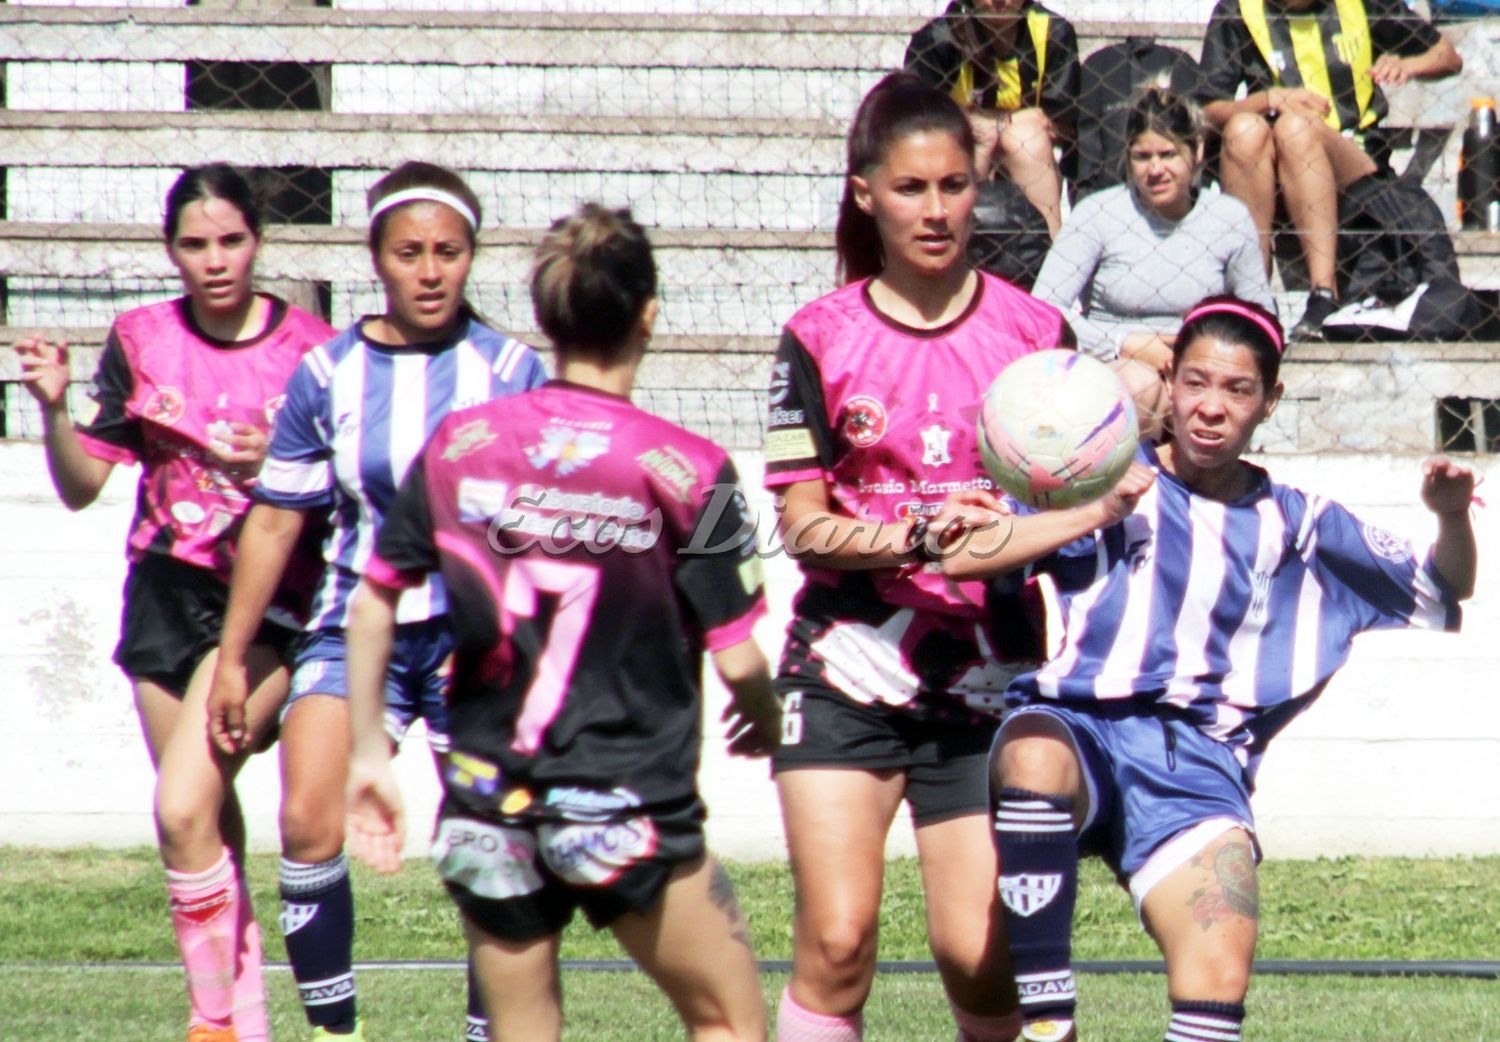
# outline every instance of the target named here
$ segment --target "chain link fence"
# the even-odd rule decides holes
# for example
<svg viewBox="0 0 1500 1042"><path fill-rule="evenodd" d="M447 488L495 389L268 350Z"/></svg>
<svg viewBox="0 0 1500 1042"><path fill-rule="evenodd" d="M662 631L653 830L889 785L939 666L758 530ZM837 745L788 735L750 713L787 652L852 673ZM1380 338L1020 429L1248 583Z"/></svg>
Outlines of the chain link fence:
<svg viewBox="0 0 1500 1042"><path fill-rule="evenodd" d="M738 449L759 448L765 383L780 327L799 306L834 288L832 232L842 188L844 132L860 96L886 72L902 65L911 34L939 12L889 0L770 0L768 11L738 14L696 1L550 3L545 14L502 2L361 0L333 5L68 7L26 3L0 6L1 114L0 341L36 328L69 335L81 387L111 319L122 310L178 295L181 286L160 245L161 198L182 166L225 160L253 172L264 192L270 224L256 269L264 284L342 326L384 306L365 246L364 192L385 169L416 157L463 171L484 205L484 228L469 296L494 325L536 342L525 273L537 231L587 198L629 207L652 230L662 274L660 335L641 377L638 402ZM1292 346L1287 362L1288 401L1264 434L1264 448L1283 451L1494 451L1500 440L1500 368L1487 341L1497 339L1491 316L1451 342ZM1467 90L1500 87L1488 63L1500 34L1483 22L1464 31L1471 77L1437 103L1429 93L1392 106L1401 163L1422 130L1439 134L1426 186L1451 220L1458 145L1443 132L1462 119ZM1198 54L1207 8L1184 0L1168 5L1079 3L1074 17L1080 58L1133 34ZM0 437L36 437L38 420L7 349L0 363ZM1466 233L1455 237L1465 282L1500 290L1500 237ZM1284 320L1293 323L1305 305L1306 279L1292 276L1295 244L1272 274L1271 287ZM979 244L1001 269L1020 249L1015 226L992 220ZM1065 180L1061 210L1077 205Z"/></svg>

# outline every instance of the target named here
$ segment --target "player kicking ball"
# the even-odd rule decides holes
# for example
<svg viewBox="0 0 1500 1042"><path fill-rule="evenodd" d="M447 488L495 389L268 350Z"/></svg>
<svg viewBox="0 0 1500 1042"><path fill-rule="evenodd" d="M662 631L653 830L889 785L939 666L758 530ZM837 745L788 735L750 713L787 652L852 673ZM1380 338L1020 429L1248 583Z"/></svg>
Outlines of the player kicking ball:
<svg viewBox="0 0 1500 1042"><path fill-rule="evenodd" d="M400 591L438 571L446 582L457 646L450 700L452 747L434 848L438 870L461 911L495 1042L544 1042L560 1038L562 1018L557 962L560 932L580 907L596 927L607 927L671 999L693 1039L703 1042L764 1040L766 1017L747 927L726 874L703 847L704 806L695 786L701 740L700 656L706 648L731 692L730 753L766 756L779 735L779 710L750 628L764 609L754 535L729 457L713 444L632 406L628 398L656 316L656 270L646 235L627 213L591 205L555 224L540 245L531 281L537 319L556 347L560 378L528 394L454 413L443 422L413 466L386 517L353 607L348 662L355 744L349 777L350 848L379 871L397 868L404 824L382 725L382 686Z"/></svg>
<svg viewBox="0 0 1500 1042"><path fill-rule="evenodd" d="M1258 924L1257 845L1249 796L1266 743L1314 700L1347 657L1356 633L1399 626L1458 629L1458 603L1473 593L1476 553L1469 512L1475 480L1471 469L1440 458L1423 464L1422 500L1438 519L1438 538L1424 557L1405 540L1360 521L1331 500L1281 485L1241 456L1280 398L1281 327L1270 314L1250 303L1223 297L1204 300L1189 313L1174 345L1170 399L1173 437L1159 446L1143 445L1127 476L1104 498L1079 507L1011 518L999 502L982 493L955 493L929 531L969 532L946 549L945 573L960 579L1048 571L1057 583L1064 626L1062 650L1040 670L1017 678L1006 693L1010 709L991 758L995 832L1001 867L999 886L1028 1040L1076 1039L1070 941L1080 853L1101 854L1128 885L1144 925L1165 955L1172 1011L1167 1042L1239 1042Z"/></svg>

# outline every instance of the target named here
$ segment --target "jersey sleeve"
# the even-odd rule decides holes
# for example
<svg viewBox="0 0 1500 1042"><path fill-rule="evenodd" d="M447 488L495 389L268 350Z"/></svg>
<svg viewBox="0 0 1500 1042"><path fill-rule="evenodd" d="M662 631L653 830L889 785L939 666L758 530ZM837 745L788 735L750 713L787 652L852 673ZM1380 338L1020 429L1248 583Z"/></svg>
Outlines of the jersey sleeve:
<svg viewBox="0 0 1500 1042"><path fill-rule="evenodd" d="M426 453L412 463L378 530L374 551L367 564L365 578L391 589L404 589L420 586L427 574L438 569L439 560L432 528L426 476Z"/></svg>
<svg viewBox="0 0 1500 1042"><path fill-rule="evenodd" d="M770 386L768 423L765 443L766 487L777 488L801 481L823 479L835 462L836 448L830 429L818 368L805 347L791 331L785 331L779 345Z"/></svg>
<svg viewBox="0 0 1500 1042"><path fill-rule="evenodd" d="M1372 48L1376 56L1389 53L1407 57L1423 54L1441 41L1441 33L1401 0L1364 0L1370 27Z"/></svg>
<svg viewBox="0 0 1500 1042"><path fill-rule="evenodd" d="M1433 568L1430 551L1420 563L1414 546L1404 538L1358 519L1337 503L1322 501L1308 504L1316 516L1312 526L1311 565L1323 590L1353 621L1358 629L1404 626L1457 631L1462 617L1457 598Z"/></svg>
<svg viewBox="0 0 1500 1042"><path fill-rule="evenodd" d="M681 553L674 583L693 613L709 651L720 651L750 638L754 623L765 611L761 562L757 552L755 529L733 463L726 459L694 522L692 542Z"/></svg>
<svg viewBox="0 0 1500 1042"><path fill-rule="evenodd" d="M1200 63L1201 75L1198 100L1203 103L1234 100L1242 83L1246 85L1248 93L1255 93L1269 88L1272 84L1269 70L1260 58L1239 14L1238 3L1226 0L1215 7L1206 31Z"/></svg>
<svg viewBox="0 0 1500 1042"><path fill-rule="evenodd" d="M318 380L310 362L316 351L304 358L292 375L287 388L285 401L274 420L266 461L262 467L254 494L257 500L278 507L306 510L327 507L333 503L334 482L332 464L331 429L325 418L329 405L327 391Z"/></svg>
<svg viewBox="0 0 1500 1042"><path fill-rule="evenodd" d="M127 414L126 405L134 391L134 376L123 348L112 330L102 350L95 375L88 391L89 396L98 406L98 411L91 422L76 428L82 448L91 456L113 463L134 463L141 457L144 447L140 420Z"/></svg>

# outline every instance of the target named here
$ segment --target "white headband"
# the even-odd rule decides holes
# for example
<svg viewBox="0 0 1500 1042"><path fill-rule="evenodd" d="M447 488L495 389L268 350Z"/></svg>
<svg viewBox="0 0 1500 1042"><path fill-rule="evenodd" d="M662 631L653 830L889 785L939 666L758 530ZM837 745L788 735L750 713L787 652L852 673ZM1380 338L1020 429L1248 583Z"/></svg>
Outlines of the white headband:
<svg viewBox="0 0 1500 1042"><path fill-rule="evenodd" d="M396 192L382 198L370 210L369 217L372 224L382 213L396 206L415 201L427 201L441 203L450 207L466 220L471 230L477 230L478 220L472 209L461 199L455 195L437 188L425 187L418 187Z"/></svg>

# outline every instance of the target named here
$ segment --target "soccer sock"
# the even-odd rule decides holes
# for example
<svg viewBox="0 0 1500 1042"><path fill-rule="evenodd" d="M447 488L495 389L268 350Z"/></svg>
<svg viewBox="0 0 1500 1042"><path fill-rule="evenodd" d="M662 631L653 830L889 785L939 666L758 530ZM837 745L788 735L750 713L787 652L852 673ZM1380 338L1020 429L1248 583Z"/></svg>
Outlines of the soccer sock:
<svg viewBox="0 0 1500 1042"><path fill-rule="evenodd" d="M815 1013L800 1006L792 999L789 987L783 991L778 1009L777 1020L776 1042L862 1042L862 1014L857 1013L851 1017L840 1017Z"/></svg>
<svg viewBox="0 0 1500 1042"><path fill-rule="evenodd" d="M468 967L467 979L468 985L466 1026L464 1036L465 1042L490 1042L489 1023L471 958Z"/></svg>
<svg viewBox="0 0 1500 1042"><path fill-rule="evenodd" d="M233 985L233 1021L237 1042L264 1042L270 1037L266 1001L262 972L263 957L260 932L255 916L247 882L241 872L238 883L239 895L239 950Z"/></svg>
<svg viewBox="0 0 1500 1042"><path fill-rule="evenodd" d="M218 1029L230 1028L233 1014L234 963L236 954L240 895L236 869L226 848L215 865L203 872L189 873L166 869L171 919L185 969L190 1005L190 1022Z"/></svg>
<svg viewBox="0 0 1500 1042"><path fill-rule="evenodd" d="M995 833L1001 871L999 886L1012 962L1024 1021L1073 1021L1076 1004L1075 982L1070 963L1072 918L1077 891L1078 855L1070 798L1013 788L1002 788L995 815Z"/></svg>
<svg viewBox="0 0 1500 1042"><path fill-rule="evenodd" d="M1206 1001L1174 1000L1172 1004L1173 1014L1165 1036L1165 1042L1240 1042L1245 1009L1243 1004Z"/></svg>
<svg viewBox="0 0 1500 1042"><path fill-rule="evenodd" d="M958 1028L955 1042L1013 1042L1021 1032L1022 1020L1019 1010L1003 1015L980 1016L966 1012L953 1005L950 999L950 1009Z"/></svg>
<svg viewBox="0 0 1500 1042"><path fill-rule="evenodd" d="M356 1027L356 1005L352 961L354 923L352 890L347 859L342 853L331 860L311 865L282 859L280 873L282 904L281 924L289 959L309 1023L337 1034L351 1033Z"/></svg>

